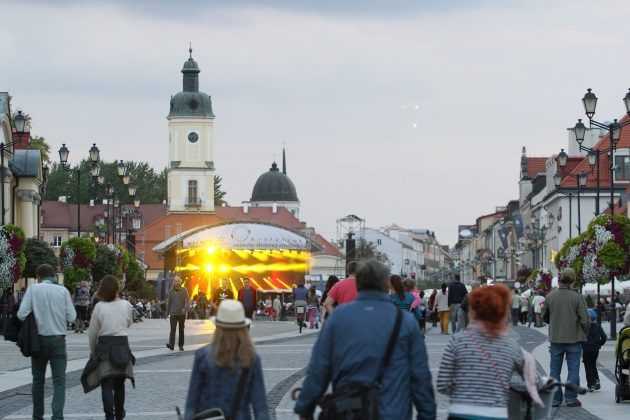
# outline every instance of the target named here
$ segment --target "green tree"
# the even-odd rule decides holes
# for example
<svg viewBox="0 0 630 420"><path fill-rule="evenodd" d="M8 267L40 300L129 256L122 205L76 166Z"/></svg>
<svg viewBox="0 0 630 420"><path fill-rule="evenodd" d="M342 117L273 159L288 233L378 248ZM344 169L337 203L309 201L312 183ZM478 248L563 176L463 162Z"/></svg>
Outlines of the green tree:
<svg viewBox="0 0 630 420"><path fill-rule="evenodd" d="M127 270L125 274L126 278L125 290L134 291L140 291L144 288L145 284L144 278L144 274L141 267L139 262L134 258L132 258L129 263Z"/></svg>
<svg viewBox="0 0 630 420"><path fill-rule="evenodd" d="M26 265L23 274L24 278L35 278L36 276L35 272L37 267L42 264L48 264L56 268L58 264L58 260L50 246L46 243L36 238L29 238L26 242L25 249Z"/></svg>
<svg viewBox="0 0 630 420"><path fill-rule="evenodd" d="M50 153L51 149L49 144L46 141L44 137L38 136L32 136L30 139L29 149L40 150L41 155L43 163L49 164L51 163L50 158Z"/></svg>
<svg viewBox="0 0 630 420"><path fill-rule="evenodd" d="M389 261L387 255L379 251L376 246L372 241L367 241L363 238L359 238L356 242L355 248L356 256L357 260L365 260L374 258L381 262L386 263Z"/></svg>
<svg viewBox="0 0 630 420"><path fill-rule="evenodd" d="M227 205L227 201L223 199L225 198L226 192L222 190L222 177L216 174L214 176L214 205L217 207L223 206L224 204Z"/></svg>

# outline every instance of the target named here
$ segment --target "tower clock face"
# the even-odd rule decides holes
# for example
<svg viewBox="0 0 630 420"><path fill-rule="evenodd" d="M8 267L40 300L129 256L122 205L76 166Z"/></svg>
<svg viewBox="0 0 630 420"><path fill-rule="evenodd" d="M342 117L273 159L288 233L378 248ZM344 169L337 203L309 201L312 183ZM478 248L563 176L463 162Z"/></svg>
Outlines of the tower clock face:
<svg viewBox="0 0 630 420"><path fill-rule="evenodd" d="M197 133L193 132L192 132L188 134L188 141L192 143L196 143L198 141L199 137Z"/></svg>

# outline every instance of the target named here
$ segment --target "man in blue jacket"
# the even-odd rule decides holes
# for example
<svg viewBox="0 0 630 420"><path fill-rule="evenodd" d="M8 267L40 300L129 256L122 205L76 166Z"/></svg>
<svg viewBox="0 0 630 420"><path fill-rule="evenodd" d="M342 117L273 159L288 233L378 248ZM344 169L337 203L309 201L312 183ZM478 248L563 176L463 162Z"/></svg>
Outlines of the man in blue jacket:
<svg viewBox="0 0 630 420"><path fill-rule="evenodd" d="M397 310L386 293L389 288L389 269L375 259L360 263L356 273L357 297L353 302L338 306L328 319L314 347L303 388L299 395L294 410L303 419L311 418L317 402L332 381L333 390L338 390L349 384L358 382L371 383L376 379L385 354L390 335L394 327ZM417 419L436 419L436 406L424 340L420 333L418 323L410 312L404 312L398 339L390 362L384 374L379 394L379 417L385 419L412 418L412 402L417 410Z"/></svg>

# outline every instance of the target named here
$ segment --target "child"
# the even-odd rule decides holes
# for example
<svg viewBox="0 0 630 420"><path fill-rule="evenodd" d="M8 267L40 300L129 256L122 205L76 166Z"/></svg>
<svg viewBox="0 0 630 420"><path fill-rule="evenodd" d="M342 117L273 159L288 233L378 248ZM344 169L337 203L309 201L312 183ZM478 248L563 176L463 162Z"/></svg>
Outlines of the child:
<svg viewBox="0 0 630 420"><path fill-rule="evenodd" d="M588 391L592 392L601 388L596 364L600 347L605 344L607 337L601 326L596 321L597 315L594 309L589 309L588 312L591 319L591 323L587 335L587 341L582 344L583 356L583 361L586 374Z"/></svg>

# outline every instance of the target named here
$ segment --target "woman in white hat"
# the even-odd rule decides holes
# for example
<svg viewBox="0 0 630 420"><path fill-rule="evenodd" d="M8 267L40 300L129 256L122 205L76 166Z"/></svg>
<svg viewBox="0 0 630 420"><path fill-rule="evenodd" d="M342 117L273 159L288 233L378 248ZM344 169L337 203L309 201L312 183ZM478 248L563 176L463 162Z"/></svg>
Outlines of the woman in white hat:
<svg viewBox="0 0 630 420"><path fill-rule="evenodd" d="M226 417L233 419L252 419L251 410L255 419L269 419L261 361L250 338L248 327L251 322L245 315L243 305L237 300L225 299L220 303L216 317L211 318L217 327L211 344L196 351L186 404L185 419L193 419L196 414L209 409L221 409Z"/></svg>

